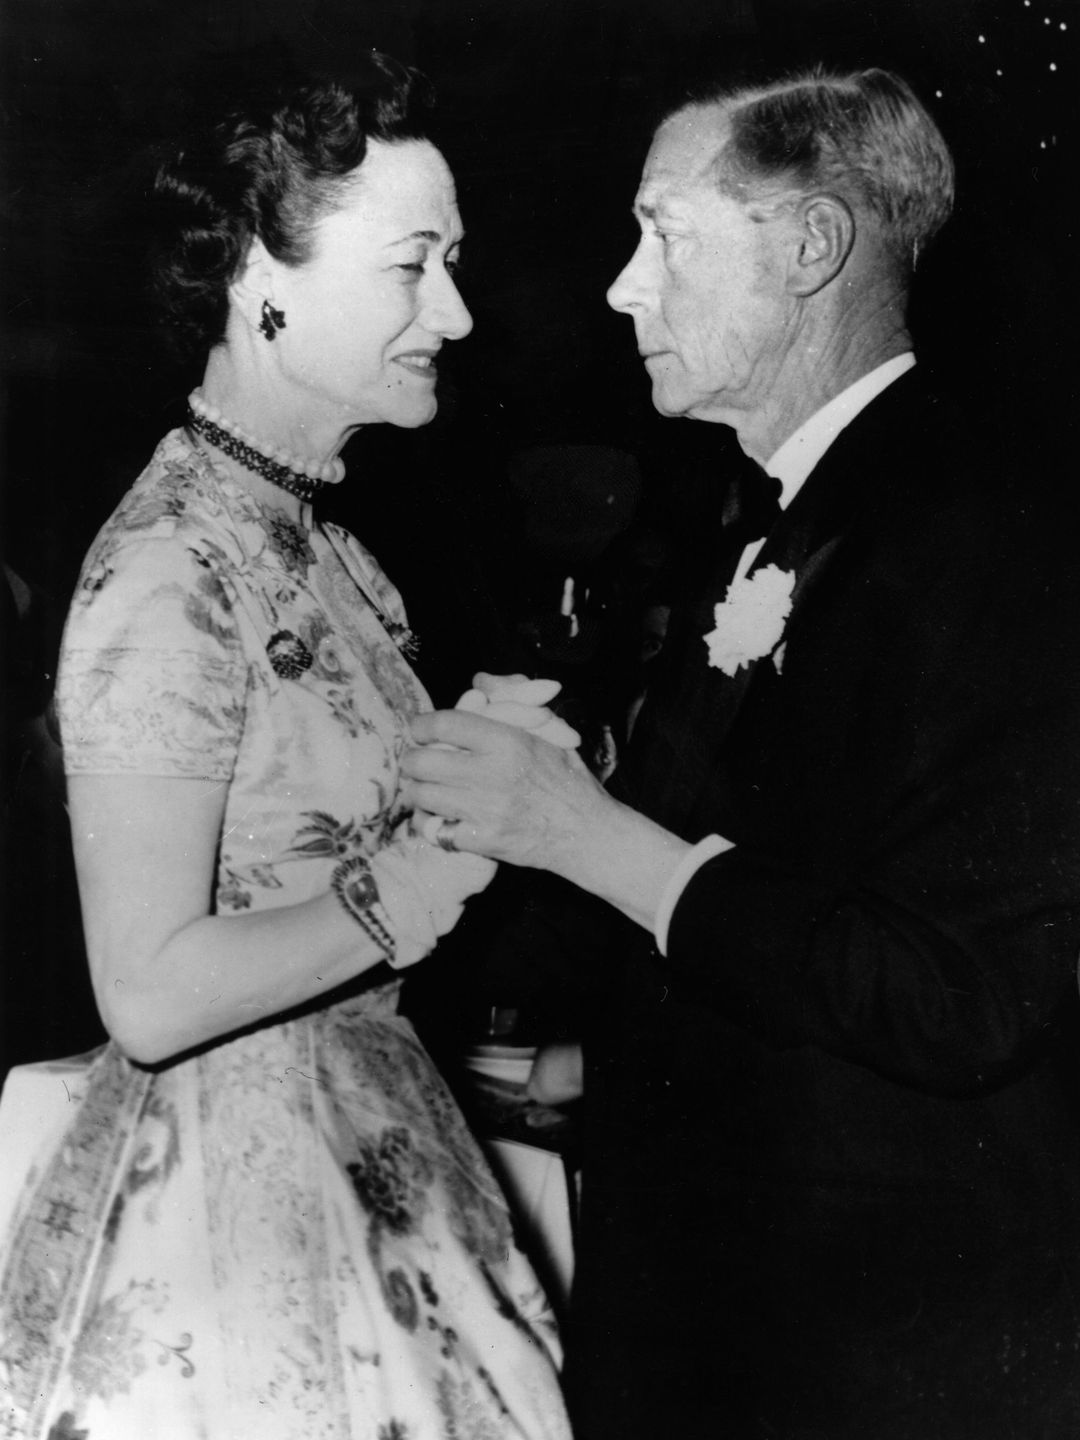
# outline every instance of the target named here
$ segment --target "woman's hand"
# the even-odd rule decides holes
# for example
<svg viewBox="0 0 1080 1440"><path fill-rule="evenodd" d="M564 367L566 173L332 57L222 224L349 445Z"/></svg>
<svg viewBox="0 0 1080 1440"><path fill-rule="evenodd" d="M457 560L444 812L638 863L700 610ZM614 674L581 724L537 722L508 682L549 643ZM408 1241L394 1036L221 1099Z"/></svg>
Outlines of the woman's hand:
<svg viewBox="0 0 1080 1440"><path fill-rule="evenodd" d="M547 679L531 679L519 674L502 676L481 672L473 677L473 688L463 694L457 703L456 709L485 715L489 718L530 730L536 736L562 748L576 748L582 743L579 733L548 708L561 689L560 682Z"/></svg>

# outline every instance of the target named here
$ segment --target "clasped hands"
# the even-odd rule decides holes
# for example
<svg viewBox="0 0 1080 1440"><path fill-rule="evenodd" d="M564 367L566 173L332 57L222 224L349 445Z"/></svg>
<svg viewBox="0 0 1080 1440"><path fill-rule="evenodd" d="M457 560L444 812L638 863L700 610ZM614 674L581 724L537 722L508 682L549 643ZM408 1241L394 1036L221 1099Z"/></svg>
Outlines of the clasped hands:
<svg viewBox="0 0 1080 1440"><path fill-rule="evenodd" d="M583 835L589 813L608 798L576 751L581 737L547 707L560 688L557 682L480 673L454 710L424 713L412 720L412 744L401 757L402 799L415 810L419 827L424 830L425 817L438 816L454 823L454 848L518 865L562 871Z"/></svg>

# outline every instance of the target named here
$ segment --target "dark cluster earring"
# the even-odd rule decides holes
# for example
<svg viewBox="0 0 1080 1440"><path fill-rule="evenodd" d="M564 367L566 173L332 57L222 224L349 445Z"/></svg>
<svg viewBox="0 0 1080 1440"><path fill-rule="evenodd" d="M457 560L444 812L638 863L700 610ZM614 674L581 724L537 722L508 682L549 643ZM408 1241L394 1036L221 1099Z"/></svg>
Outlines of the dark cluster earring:
<svg viewBox="0 0 1080 1440"><path fill-rule="evenodd" d="M278 330L286 328L285 313L281 310L277 309L270 304L269 300L264 299L261 311L261 318L258 327L268 341L272 341L275 337Z"/></svg>

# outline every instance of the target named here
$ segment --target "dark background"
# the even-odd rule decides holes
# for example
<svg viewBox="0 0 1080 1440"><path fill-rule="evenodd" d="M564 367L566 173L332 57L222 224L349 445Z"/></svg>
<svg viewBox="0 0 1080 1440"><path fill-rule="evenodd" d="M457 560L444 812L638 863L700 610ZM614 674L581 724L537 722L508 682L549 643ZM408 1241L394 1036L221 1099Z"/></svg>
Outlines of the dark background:
<svg viewBox="0 0 1080 1440"><path fill-rule="evenodd" d="M224 57L244 51L248 64L274 64L283 52L323 69L372 44L424 68L437 83L469 241L463 288L477 325L448 366L439 419L422 433L375 429L349 443L349 477L331 507L376 552L403 591L424 644L422 672L437 700L451 701L475 667L514 664L561 675L586 698L625 639L605 619L648 593L672 553L709 537L732 448L729 431L656 417L626 319L607 311L603 294L636 243L630 207L656 106L696 78L752 59L892 66L908 77L937 116L959 160L958 214L923 268L914 316L921 354L966 401L1025 483L1066 482L1072 464L1075 105L1080 8L1066 0L454 0L7 0L0 14L0 285L0 497L4 560L21 582L4 598L4 910L0 923L0 1065L69 1052L99 1039L86 985L56 759L43 721L64 610L85 548L199 378L166 362L140 312L134 194L144 146L174 130L185 103L222 80ZM557 626L559 586L571 572L608 598L573 646ZM606 447L539 457L535 446Z"/></svg>

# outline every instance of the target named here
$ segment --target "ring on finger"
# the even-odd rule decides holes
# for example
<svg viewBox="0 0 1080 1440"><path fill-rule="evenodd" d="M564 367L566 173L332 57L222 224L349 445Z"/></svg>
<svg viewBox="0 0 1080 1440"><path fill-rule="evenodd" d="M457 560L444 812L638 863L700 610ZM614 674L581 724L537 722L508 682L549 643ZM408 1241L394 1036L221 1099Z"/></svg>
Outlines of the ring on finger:
<svg viewBox="0 0 1080 1440"><path fill-rule="evenodd" d="M459 850L456 841L456 834L461 824L461 820L452 820L442 819L440 825L435 832L435 843L446 852L455 853Z"/></svg>
<svg viewBox="0 0 1080 1440"><path fill-rule="evenodd" d="M449 820L444 817L436 816L428 816L424 821L422 828L423 837L429 842L438 846L445 851L453 853L458 849L455 838L455 834L460 824L460 820Z"/></svg>

